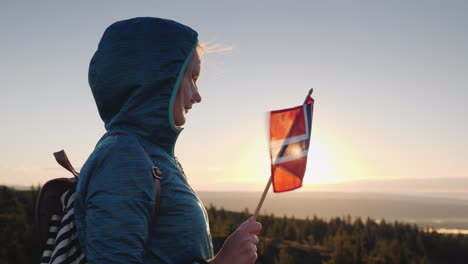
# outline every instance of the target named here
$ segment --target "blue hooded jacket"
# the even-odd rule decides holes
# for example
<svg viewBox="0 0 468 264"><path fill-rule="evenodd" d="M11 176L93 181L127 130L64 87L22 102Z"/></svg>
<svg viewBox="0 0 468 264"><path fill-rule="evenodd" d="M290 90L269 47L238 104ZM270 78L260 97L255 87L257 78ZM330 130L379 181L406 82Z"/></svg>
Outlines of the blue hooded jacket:
<svg viewBox="0 0 468 264"><path fill-rule="evenodd" d="M79 239L88 263L192 263L193 258L211 259L213 252L207 214L203 205L189 184L182 168L174 156L174 146L181 129L175 126L172 114L174 100L186 68L197 47L197 33L190 28L173 21L146 17L116 22L105 31L89 66L89 82L101 117L107 131L101 139L81 170L75 198L75 219ZM155 208L155 189L152 176L153 163L162 170L160 208L155 223L151 224Z"/></svg>

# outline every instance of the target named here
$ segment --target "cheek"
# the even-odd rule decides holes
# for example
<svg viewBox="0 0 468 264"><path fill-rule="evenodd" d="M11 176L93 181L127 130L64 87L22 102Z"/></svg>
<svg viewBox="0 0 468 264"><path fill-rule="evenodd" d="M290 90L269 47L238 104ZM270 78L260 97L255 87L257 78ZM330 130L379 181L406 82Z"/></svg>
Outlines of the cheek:
<svg viewBox="0 0 468 264"><path fill-rule="evenodd" d="M176 96L176 99L178 103L181 103L185 96L187 83L186 82L185 80L181 82L179 89Z"/></svg>
<svg viewBox="0 0 468 264"><path fill-rule="evenodd" d="M174 105L177 106L181 104L181 100L182 96L181 93L182 95L180 88L179 91L177 92L175 100ZM179 87L181 88L183 87Z"/></svg>
<svg viewBox="0 0 468 264"><path fill-rule="evenodd" d="M183 85L181 85L176 95L176 97L174 101L174 106L173 108L174 114L178 114L183 110L184 98L184 91L183 93L184 88Z"/></svg>
<svg viewBox="0 0 468 264"><path fill-rule="evenodd" d="M182 96L183 102L181 103L185 104L191 102L192 92L192 88L191 83L190 81L186 81L184 87Z"/></svg>

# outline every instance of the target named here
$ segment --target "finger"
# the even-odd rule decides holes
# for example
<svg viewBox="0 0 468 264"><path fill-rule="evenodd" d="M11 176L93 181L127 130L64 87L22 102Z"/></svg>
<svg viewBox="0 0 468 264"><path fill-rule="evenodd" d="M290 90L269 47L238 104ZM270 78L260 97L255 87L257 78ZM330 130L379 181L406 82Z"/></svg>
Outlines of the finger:
<svg viewBox="0 0 468 264"><path fill-rule="evenodd" d="M254 236L251 236L250 240L251 240L253 244L258 244L259 243L259 239L256 235L252 235Z"/></svg>
<svg viewBox="0 0 468 264"><path fill-rule="evenodd" d="M253 252L257 252L257 246L255 244L251 243L251 245Z"/></svg>
<svg viewBox="0 0 468 264"><path fill-rule="evenodd" d="M255 252L252 257L251 263L253 263L254 264L258 258L258 254Z"/></svg>
<svg viewBox="0 0 468 264"><path fill-rule="evenodd" d="M256 249L257 248L252 247L249 251L245 256L246 256L247 263L251 263L254 264L256 261L258 257L258 255ZM252 242L251 245L253 245Z"/></svg>
<svg viewBox="0 0 468 264"><path fill-rule="evenodd" d="M252 222L245 224L243 227L245 230L251 234L257 234L261 231L262 227L262 225L258 222Z"/></svg>

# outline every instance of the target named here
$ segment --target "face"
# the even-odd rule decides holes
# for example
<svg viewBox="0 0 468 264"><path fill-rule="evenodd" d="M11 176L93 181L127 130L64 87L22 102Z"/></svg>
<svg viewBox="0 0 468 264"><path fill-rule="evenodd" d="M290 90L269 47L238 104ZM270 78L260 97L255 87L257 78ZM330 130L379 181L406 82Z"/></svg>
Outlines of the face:
<svg viewBox="0 0 468 264"><path fill-rule="evenodd" d="M198 78L200 74L200 58L197 52L195 52L187 68L182 81L179 88L174 102L173 113L174 122L176 126L181 126L185 124L187 114L194 104L201 102L201 97L198 91L196 83Z"/></svg>

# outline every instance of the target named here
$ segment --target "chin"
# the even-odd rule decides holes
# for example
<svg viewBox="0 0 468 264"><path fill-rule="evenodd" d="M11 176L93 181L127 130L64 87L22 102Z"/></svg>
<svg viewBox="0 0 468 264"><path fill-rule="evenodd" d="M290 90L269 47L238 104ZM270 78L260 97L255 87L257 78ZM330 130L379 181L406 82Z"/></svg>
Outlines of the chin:
<svg viewBox="0 0 468 264"><path fill-rule="evenodd" d="M184 119L182 120L176 121L174 122L177 127L180 127L184 125L186 120Z"/></svg>

